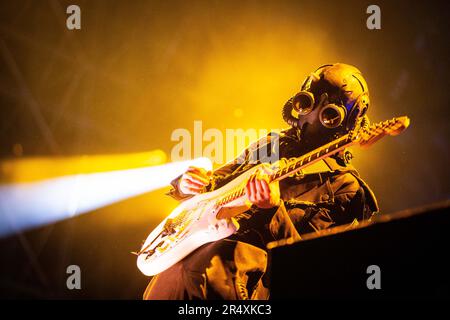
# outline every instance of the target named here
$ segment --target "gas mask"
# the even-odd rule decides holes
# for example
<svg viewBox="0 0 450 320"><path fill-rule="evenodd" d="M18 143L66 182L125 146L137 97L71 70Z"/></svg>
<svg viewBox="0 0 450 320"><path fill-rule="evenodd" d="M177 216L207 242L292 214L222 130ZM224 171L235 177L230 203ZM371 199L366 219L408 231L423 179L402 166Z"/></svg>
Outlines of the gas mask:
<svg viewBox="0 0 450 320"><path fill-rule="evenodd" d="M320 67L309 76L304 81L299 92L287 102L283 108L283 117L286 122L293 127L300 129L302 137L308 140L314 140L318 142L326 142L346 133L354 127L359 119L365 115L369 105L369 94L366 82L357 68L345 64L338 63L330 65L325 65Z"/></svg>

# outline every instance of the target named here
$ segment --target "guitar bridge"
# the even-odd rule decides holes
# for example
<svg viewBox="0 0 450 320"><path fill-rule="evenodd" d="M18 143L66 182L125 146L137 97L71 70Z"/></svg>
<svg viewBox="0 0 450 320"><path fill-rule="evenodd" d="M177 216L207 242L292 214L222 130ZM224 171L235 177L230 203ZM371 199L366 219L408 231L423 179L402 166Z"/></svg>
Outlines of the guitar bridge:
<svg viewBox="0 0 450 320"><path fill-rule="evenodd" d="M153 249L145 251L141 254L145 254L146 256L145 255L145 260L146 260L152 256L155 252L155 250Z"/></svg>

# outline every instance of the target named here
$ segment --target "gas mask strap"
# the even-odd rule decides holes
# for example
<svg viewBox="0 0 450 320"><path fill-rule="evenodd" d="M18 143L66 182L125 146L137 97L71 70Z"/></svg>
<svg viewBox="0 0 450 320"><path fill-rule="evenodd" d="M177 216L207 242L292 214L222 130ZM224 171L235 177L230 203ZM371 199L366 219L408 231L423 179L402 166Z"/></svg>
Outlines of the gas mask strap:
<svg viewBox="0 0 450 320"><path fill-rule="evenodd" d="M293 103L294 102L292 102L294 98L290 98L285 104L282 109L282 116L285 122L292 127L297 128L299 127L299 119L293 116L292 114L293 108L294 110Z"/></svg>

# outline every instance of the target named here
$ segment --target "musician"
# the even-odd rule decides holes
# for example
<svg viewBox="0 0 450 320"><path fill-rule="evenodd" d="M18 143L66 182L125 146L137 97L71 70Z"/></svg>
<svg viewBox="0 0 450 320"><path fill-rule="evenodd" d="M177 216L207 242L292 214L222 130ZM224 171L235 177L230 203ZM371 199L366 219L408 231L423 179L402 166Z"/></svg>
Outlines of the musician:
<svg viewBox="0 0 450 320"><path fill-rule="evenodd" d="M318 233L333 226L348 225L368 218L378 210L377 202L372 192L350 163L351 155L348 150L315 163L314 168L269 185L267 177L271 172L268 165L250 178L245 189L250 209L237 217L240 227L237 233L228 238L204 245L175 265L153 278L144 294L144 299L265 299L269 297L269 278L266 273L269 266L266 248L268 242L288 238L300 240L302 235L311 232ZM183 175L172 182L173 188L170 195L181 201L199 193L219 188L255 165L270 162L275 156L282 162L293 157L298 157L337 138L362 125L367 125L368 119L365 114L369 106L369 93L366 81L358 69L347 64L338 63L322 66L309 75L304 82L299 93L287 101L282 110L283 119L291 126L278 134L273 133L249 146L238 158L211 173L199 168L191 167Z"/></svg>

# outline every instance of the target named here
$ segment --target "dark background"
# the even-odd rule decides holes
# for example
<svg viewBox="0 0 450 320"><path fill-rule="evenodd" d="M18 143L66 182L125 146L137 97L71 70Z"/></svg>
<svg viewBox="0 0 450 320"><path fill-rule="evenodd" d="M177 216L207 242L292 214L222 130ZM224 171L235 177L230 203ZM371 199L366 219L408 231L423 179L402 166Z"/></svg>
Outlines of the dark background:
<svg viewBox="0 0 450 320"><path fill-rule="evenodd" d="M281 106L295 92L306 75L320 65L332 62L343 62L355 65L363 72L369 85L372 104L368 114L374 122L400 115L409 115L412 126L401 136L386 140L365 152L356 149L354 164L377 195L383 214L414 207L449 198L448 141L449 137L448 114L449 63L448 2L376 1L381 8L382 30L368 30L365 26L367 1L38 1L1 1L0 9L0 161L37 156L51 157L59 156L138 152L162 148L168 155L174 144L169 138L175 128L191 128L194 120L203 120L203 128L284 128L280 114ZM147 234L176 204L164 196L164 190L158 190L72 219L0 240L0 296L8 298L140 298L148 280L137 269L131 251L136 250ZM70 31L65 28L65 8L70 4L79 4L82 14L82 30ZM66 267L71 264L80 265L82 272L82 290L66 290Z"/></svg>

